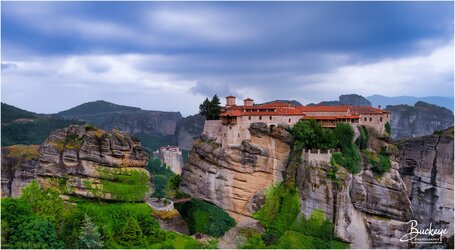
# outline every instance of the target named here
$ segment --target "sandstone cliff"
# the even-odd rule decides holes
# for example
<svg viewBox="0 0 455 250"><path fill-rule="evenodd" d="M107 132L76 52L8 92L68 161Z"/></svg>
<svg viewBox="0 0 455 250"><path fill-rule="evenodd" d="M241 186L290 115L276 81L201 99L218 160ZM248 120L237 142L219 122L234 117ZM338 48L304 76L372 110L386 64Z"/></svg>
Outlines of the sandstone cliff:
<svg viewBox="0 0 455 250"><path fill-rule="evenodd" d="M191 150L193 142L197 137L201 135L203 131L205 118L200 115L192 115L194 116L189 116L182 119L177 122L175 133L176 140L180 148L184 150Z"/></svg>
<svg viewBox="0 0 455 250"><path fill-rule="evenodd" d="M2 147L1 154L1 197L18 197L21 193L21 189L33 180L36 176L35 172L39 162L38 160L39 154L38 150L39 146L37 145L16 145L8 147Z"/></svg>
<svg viewBox="0 0 455 250"><path fill-rule="evenodd" d="M448 188L453 185L453 152L447 152L453 149L453 141L442 137L431 145L417 146L418 150L438 148L436 164L440 164L434 181L438 188L431 187L431 168L427 170L404 171L411 162L426 162L420 158L420 152L409 153L411 146L403 154L406 143L401 142L400 151L386 139L371 132L367 147L376 152L385 146L392 159L392 169L381 177L373 175L371 163L363 156L361 173L354 175L348 173L346 169L340 168L335 179L328 177L327 173L330 169L330 163L316 163L303 160L297 168L296 177L300 200L301 214L307 216L315 209L322 210L327 217L331 219L335 226L335 236L342 240L351 243L352 248L406 248L411 246L406 243L398 240L409 231L409 226L405 224L411 219L436 216L432 221L438 220L441 225L452 221L448 215L453 212L453 189ZM288 163L290 152L290 145L293 139L285 127L269 128L263 123L255 123L250 127L251 140L245 141L239 147L222 148L211 139L203 136L195 142L189 157L189 163L184 167L182 188L196 197L210 202L224 209L238 221L247 221L253 212L257 211L264 202L264 191L273 184L281 182ZM404 173L413 173L410 177L402 177ZM408 142L412 145L421 145L418 143ZM420 176L427 174L428 180ZM423 193L423 200L417 201ZM432 165L435 159L431 158ZM451 166L447 161L452 161ZM413 169L418 165L412 165Z"/></svg>
<svg viewBox="0 0 455 250"><path fill-rule="evenodd" d="M38 180L42 185L56 187L63 193L88 198L94 198L106 200L127 201L141 201L148 197L150 193L149 173L145 168L149 157L142 148L139 141L127 133L116 130L106 131L86 126L72 126L57 130L51 133L44 143L40 146L15 146L2 149L2 196L10 196L17 197L20 193L20 189L34 179Z"/></svg>
<svg viewBox="0 0 455 250"><path fill-rule="evenodd" d="M283 126L269 128L263 123L255 123L250 127L251 141L244 141L240 147L222 148L211 139L204 136L194 142L187 164L183 169L182 176L182 189L197 198L208 201L224 209L234 218L239 221L249 217L251 213L258 209L263 201L263 191L273 184L281 182L288 158L292 136Z"/></svg>
<svg viewBox="0 0 455 250"><path fill-rule="evenodd" d="M386 107L387 111L391 112L391 117L392 137L397 138L414 137L419 136L430 135L437 130L443 130L454 125L454 114L449 110L439 106L419 101L414 106L404 105L390 105Z"/></svg>
<svg viewBox="0 0 455 250"><path fill-rule="evenodd" d="M453 241L454 202L453 198L454 194L454 149L453 128L440 135L434 135L426 136L404 140L398 142L399 153L400 173L407 187L407 193L411 201L414 212L414 217L419 223L428 226L431 222L434 228L445 228L449 229L449 234L447 238L452 237L452 247Z"/></svg>

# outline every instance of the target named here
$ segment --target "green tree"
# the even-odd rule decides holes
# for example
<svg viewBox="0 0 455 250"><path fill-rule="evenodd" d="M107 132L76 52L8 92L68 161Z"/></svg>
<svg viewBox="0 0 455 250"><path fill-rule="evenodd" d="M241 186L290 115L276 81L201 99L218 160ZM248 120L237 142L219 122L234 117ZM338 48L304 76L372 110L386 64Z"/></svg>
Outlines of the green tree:
<svg viewBox="0 0 455 250"><path fill-rule="evenodd" d="M199 107L199 114L203 116L208 120L209 120L210 112L211 103L209 99L207 97Z"/></svg>
<svg viewBox="0 0 455 250"><path fill-rule="evenodd" d="M8 235L9 229L7 221L2 219L1 222L1 238L0 247L3 249L8 248Z"/></svg>
<svg viewBox="0 0 455 250"><path fill-rule="evenodd" d="M121 244L129 247L138 246L142 245L143 241L143 234L141 229L137 221L134 217L131 216L123 227L120 232L119 236L119 240Z"/></svg>
<svg viewBox="0 0 455 250"><path fill-rule="evenodd" d="M79 236L79 247L88 249L92 249L103 248L103 242L97 226L92 222L90 217L86 214L85 214L83 222Z"/></svg>
<svg viewBox="0 0 455 250"><path fill-rule="evenodd" d="M306 148L313 149L326 149L335 147L337 143L336 138L333 133L330 129L323 128L318 124L316 120L312 119L311 120L299 121L292 127L291 132L294 136L294 145L298 149Z"/></svg>
<svg viewBox="0 0 455 250"><path fill-rule="evenodd" d="M215 120L219 119L219 116L221 112L221 103L219 97L215 94L212 98L210 102L209 116L211 120Z"/></svg>
<svg viewBox="0 0 455 250"><path fill-rule="evenodd" d="M204 116L207 120L215 120L219 119L219 116L221 112L221 103L219 97L215 94L210 101L207 97L201 105L200 103L199 110L199 114Z"/></svg>
<svg viewBox="0 0 455 250"><path fill-rule="evenodd" d="M54 224L43 218L35 218L27 223L22 224L17 228L17 232L11 236L10 241L10 248L64 248L64 243L57 239L57 235L56 230Z"/></svg>
<svg viewBox="0 0 455 250"><path fill-rule="evenodd" d="M42 217L47 219L51 222L56 222L62 220L65 212L63 200L59 198L59 192L54 189L50 188L45 189L41 189L37 181L32 181L29 185L22 190L22 194L21 198L27 201L31 206L33 211L37 216Z"/></svg>
<svg viewBox="0 0 455 250"><path fill-rule="evenodd" d="M341 153L337 152L333 153L332 156L331 163L335 165L340 165L348 169L351 173L355 174L360 172L360 157L357 146L353 142L354 135L354 131L351 125L347 123L338 123L334 130L334 134L338 143L338 147L341 149Z"/></svg>

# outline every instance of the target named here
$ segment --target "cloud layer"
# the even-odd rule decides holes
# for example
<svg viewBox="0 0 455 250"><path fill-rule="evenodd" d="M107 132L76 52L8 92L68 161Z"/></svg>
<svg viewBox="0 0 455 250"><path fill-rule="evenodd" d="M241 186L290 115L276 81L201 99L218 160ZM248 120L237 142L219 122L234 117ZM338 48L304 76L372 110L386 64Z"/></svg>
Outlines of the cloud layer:
<svg viewBox="0 0 455 250"><path fill-rule="evenodd" d="M259 102L274 99L297 99L304 103L333 99L344 93L395 95L453 95L453 2L356 3L340 2L238 2L220 3L198 2L132 2L4 2L2 6L2 101L38 112L56 112L89 101L100 99L147 109L181 111L185 116L197 112L198 103L206 96L235 94L241 97L251 96Z"/></svg>

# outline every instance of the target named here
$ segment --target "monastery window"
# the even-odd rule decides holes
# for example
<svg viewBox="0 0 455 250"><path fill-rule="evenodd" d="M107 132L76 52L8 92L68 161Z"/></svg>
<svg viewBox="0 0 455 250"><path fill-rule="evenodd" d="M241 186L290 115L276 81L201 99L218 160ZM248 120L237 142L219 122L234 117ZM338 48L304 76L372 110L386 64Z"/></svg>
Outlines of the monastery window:
<svg viewBox="0 0 455 250"><path fill-rule="evenodd" d="M367 121L367 117L366 118L365 116L364 121Z"/></svg>
<svg viewBox="0 0 455 250"><path fill-rule="evenodd" d="M238 133L238 137L240 137L240 133Z"/></svg>
<svg viewBox="0 0 455 250"><path fill-rule="evenodd" d="M270 116L269 119L272 120L272 116Z"/></svg>
<svg viewBox="0 0 455 250"><path fill-rule="evenodd" d="M224 133L223 136L226 137L226 133Z"/></svg>
<svg viewBox="0 0 455 250"><path fill-rule="evenodd" d="M232 130L232 126L228 127Z"/></svg>
<svg viewBox="0 0 455 250"><path fill-rule="evenodd" d="M389 118L389 115L387 115L387 118Z"/></svg>
<svg viewBox="0 0 455 250"><path fill-rule="evenodd" d="M289 117L288 122L291 123L291 119Z"/></svg>
<svg viewBox="0 0 455 250"><path fill-rule="evenodd" d="M383 122L383 118L381 116L380 118L380 122Z"/></svg>
<svg viewBox="0 0 455 250"><path fill-rule="evenodd" d="M369 121L372 122L372 117L371 118L370 116Z"/></svg>
<svg viewBox="0 0 455 250"><path fill-rule="evenodd" d="M249 115L248 120L251 120L251 116L250 117Z"/></svg>
<svg viewBox="0 0 455 250"><path fill-rule="evenodd" d="M262 120L262 116L259 116L259 120Z"/></svg>

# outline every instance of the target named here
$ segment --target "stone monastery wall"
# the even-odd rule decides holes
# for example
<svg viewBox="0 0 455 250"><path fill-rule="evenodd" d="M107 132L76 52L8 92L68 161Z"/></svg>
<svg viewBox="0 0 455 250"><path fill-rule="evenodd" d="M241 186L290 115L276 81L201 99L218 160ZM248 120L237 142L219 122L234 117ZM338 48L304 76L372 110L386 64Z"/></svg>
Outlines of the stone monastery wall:
<svg viewBox="0 0 455 250"><path fill-rule="evenodd" d="M390 115L388 114L365 114L360 116L359 124L361 125L365 125L373 127L373 128L381 134L385 133L385 125L388 121L390 124Z"/></svg>
<svg viewBox="0 0 455 250"><path fill-rule="evenodd" d="M203 133L204 134L211 138L218 138L221 134L221 129L222 125L221 120L206 120L204 124Z"/></svg>
<svg viewBox="0 0 455 250"><path fill-rule="evenodd" d="M329 163L332 155L332 150L314 150L304 149L302 152L302 160L303 162L313 166L321 165L321 164L325 165Z"/></svg>

